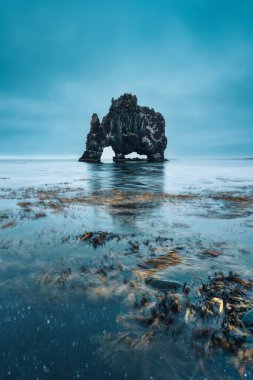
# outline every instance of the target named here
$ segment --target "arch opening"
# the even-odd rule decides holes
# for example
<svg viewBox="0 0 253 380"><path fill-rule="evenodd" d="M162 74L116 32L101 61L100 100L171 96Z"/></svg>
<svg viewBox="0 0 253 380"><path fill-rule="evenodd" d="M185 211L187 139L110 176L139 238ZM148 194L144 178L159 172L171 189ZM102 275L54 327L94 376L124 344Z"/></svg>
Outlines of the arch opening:
<svg viewBox="0 0 253 380"><path fill-rule="evenodd" d="M134 159L139 160L137 159L142 160L147 160L147 155L142 155L137 153L137 152L133 152L127 155L125 155L125 158L128 159Z"/></svg>
<svg viewBox="0 0 253 380"><path fill-rule="evenodd" d="M112 148L111 147L110 145L109 147L105 147L103 150L103 152L101 158L101 162L103 162L112 161L114 156L115 156L115 154Z"/></svg>

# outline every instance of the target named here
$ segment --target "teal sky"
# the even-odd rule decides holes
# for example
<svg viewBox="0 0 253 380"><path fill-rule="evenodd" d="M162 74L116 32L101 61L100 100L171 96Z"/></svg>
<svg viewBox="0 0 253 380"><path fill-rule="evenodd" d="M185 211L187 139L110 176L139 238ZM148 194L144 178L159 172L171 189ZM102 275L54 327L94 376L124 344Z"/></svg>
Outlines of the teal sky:
<svg viewBox="0 0 253 380"><path fill-rule="evenodd" d="M0 0L0 155L72 155L78 157L83 152L86 135L88 131L91 114L96 111L101 118L106 114L112 97L117 97L126 91L137 95L139 104L153 107L165 116L168 141L167 157L203 156L210 157L253 157L253 1L249 0L85 0Z"/></svg>

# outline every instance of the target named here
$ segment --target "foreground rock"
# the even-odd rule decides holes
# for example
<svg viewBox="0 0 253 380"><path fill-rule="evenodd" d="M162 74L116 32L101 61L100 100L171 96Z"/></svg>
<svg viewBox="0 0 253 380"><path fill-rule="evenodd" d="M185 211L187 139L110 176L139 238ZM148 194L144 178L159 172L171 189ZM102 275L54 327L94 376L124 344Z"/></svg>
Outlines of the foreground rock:
<svg viewBox="0 0 253 380"><path fill-rule="evenodd" d="M86 149L79 161L99 162L104 148L111 146L115 153L114 161L122 161L126 160L125 155L135 152L141 155L146 155L148 161L164 161L164 153L167 143L167 139L165 135L165 121L162 115L150 108L137 105L137 97L131 94L125 94L114 101L113 99L108 113L103 119L101 124L97 114L93 114L91 121L91 126L90 131L87 136Z"/></svg>
<svg viewBox="0 0 253 380"><path fill-rule="evenodd" d="M242 321L246 327L252 330L253 328L253 309L245 313L242 319Z"/></svg>

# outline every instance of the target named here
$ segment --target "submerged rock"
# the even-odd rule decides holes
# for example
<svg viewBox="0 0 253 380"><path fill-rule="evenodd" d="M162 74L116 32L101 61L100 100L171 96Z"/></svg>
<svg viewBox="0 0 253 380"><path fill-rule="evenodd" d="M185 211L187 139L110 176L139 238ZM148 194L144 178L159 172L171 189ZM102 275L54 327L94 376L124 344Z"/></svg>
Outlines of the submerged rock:
<svg viewBox="0 0 253 380"><path fill-rule="evenodd" d="M164 290L172 290L172 289L176 290L182 288L183 286L180 282L156 278L157 277L150 277L145 280L145 281L147 284L157 289Z"/></svg>
<svg viewBox="0 0 253 380"><path fill-rule="evenodd" d="M242 322L243 322L245 326L251 329L253 329L253 309L251 310L250 310L244 314L242 318Z"/></svg>
<svg viewBox="0 0 253 380"><path fill-rule="evenodd" d="M122 161L126 160L125 155L135 152L141 155L146 155L148 161L164 161L164 153L167 143L167 139L165 135L165 121L162 115L153 109L137 105L137 96L130 94L124 94L115 100L113 99L108 113L103 119L101 124L97 114L93 114L90 125L90 130L87 136L86 149L79 161L99 162L104 148L110 145L115 153L114 161Z"/></svg>

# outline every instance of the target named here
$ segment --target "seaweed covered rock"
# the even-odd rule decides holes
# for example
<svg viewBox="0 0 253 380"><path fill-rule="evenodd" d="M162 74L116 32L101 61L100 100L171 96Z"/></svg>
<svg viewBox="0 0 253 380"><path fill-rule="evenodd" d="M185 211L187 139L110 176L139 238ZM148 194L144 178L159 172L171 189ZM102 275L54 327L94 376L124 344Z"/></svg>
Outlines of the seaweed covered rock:
<svg viewBox="0 0 253 380"><path fill-rule="evenodd" d="M167 143L167 139L165 135L165 121L162 115L153 109L137 105L137 96L130 94L124 94L115 100L113 98L111 104L108 114L103 119L101 124L97 114L93 114L90 125L90 130L87 136L86 149L79 161L84 161L99 162L104 148L110 145L115 153L114 161L125 161L125 155L135 152L141 155L146 155L149 161L164 161L164 153Z"/></svg>

